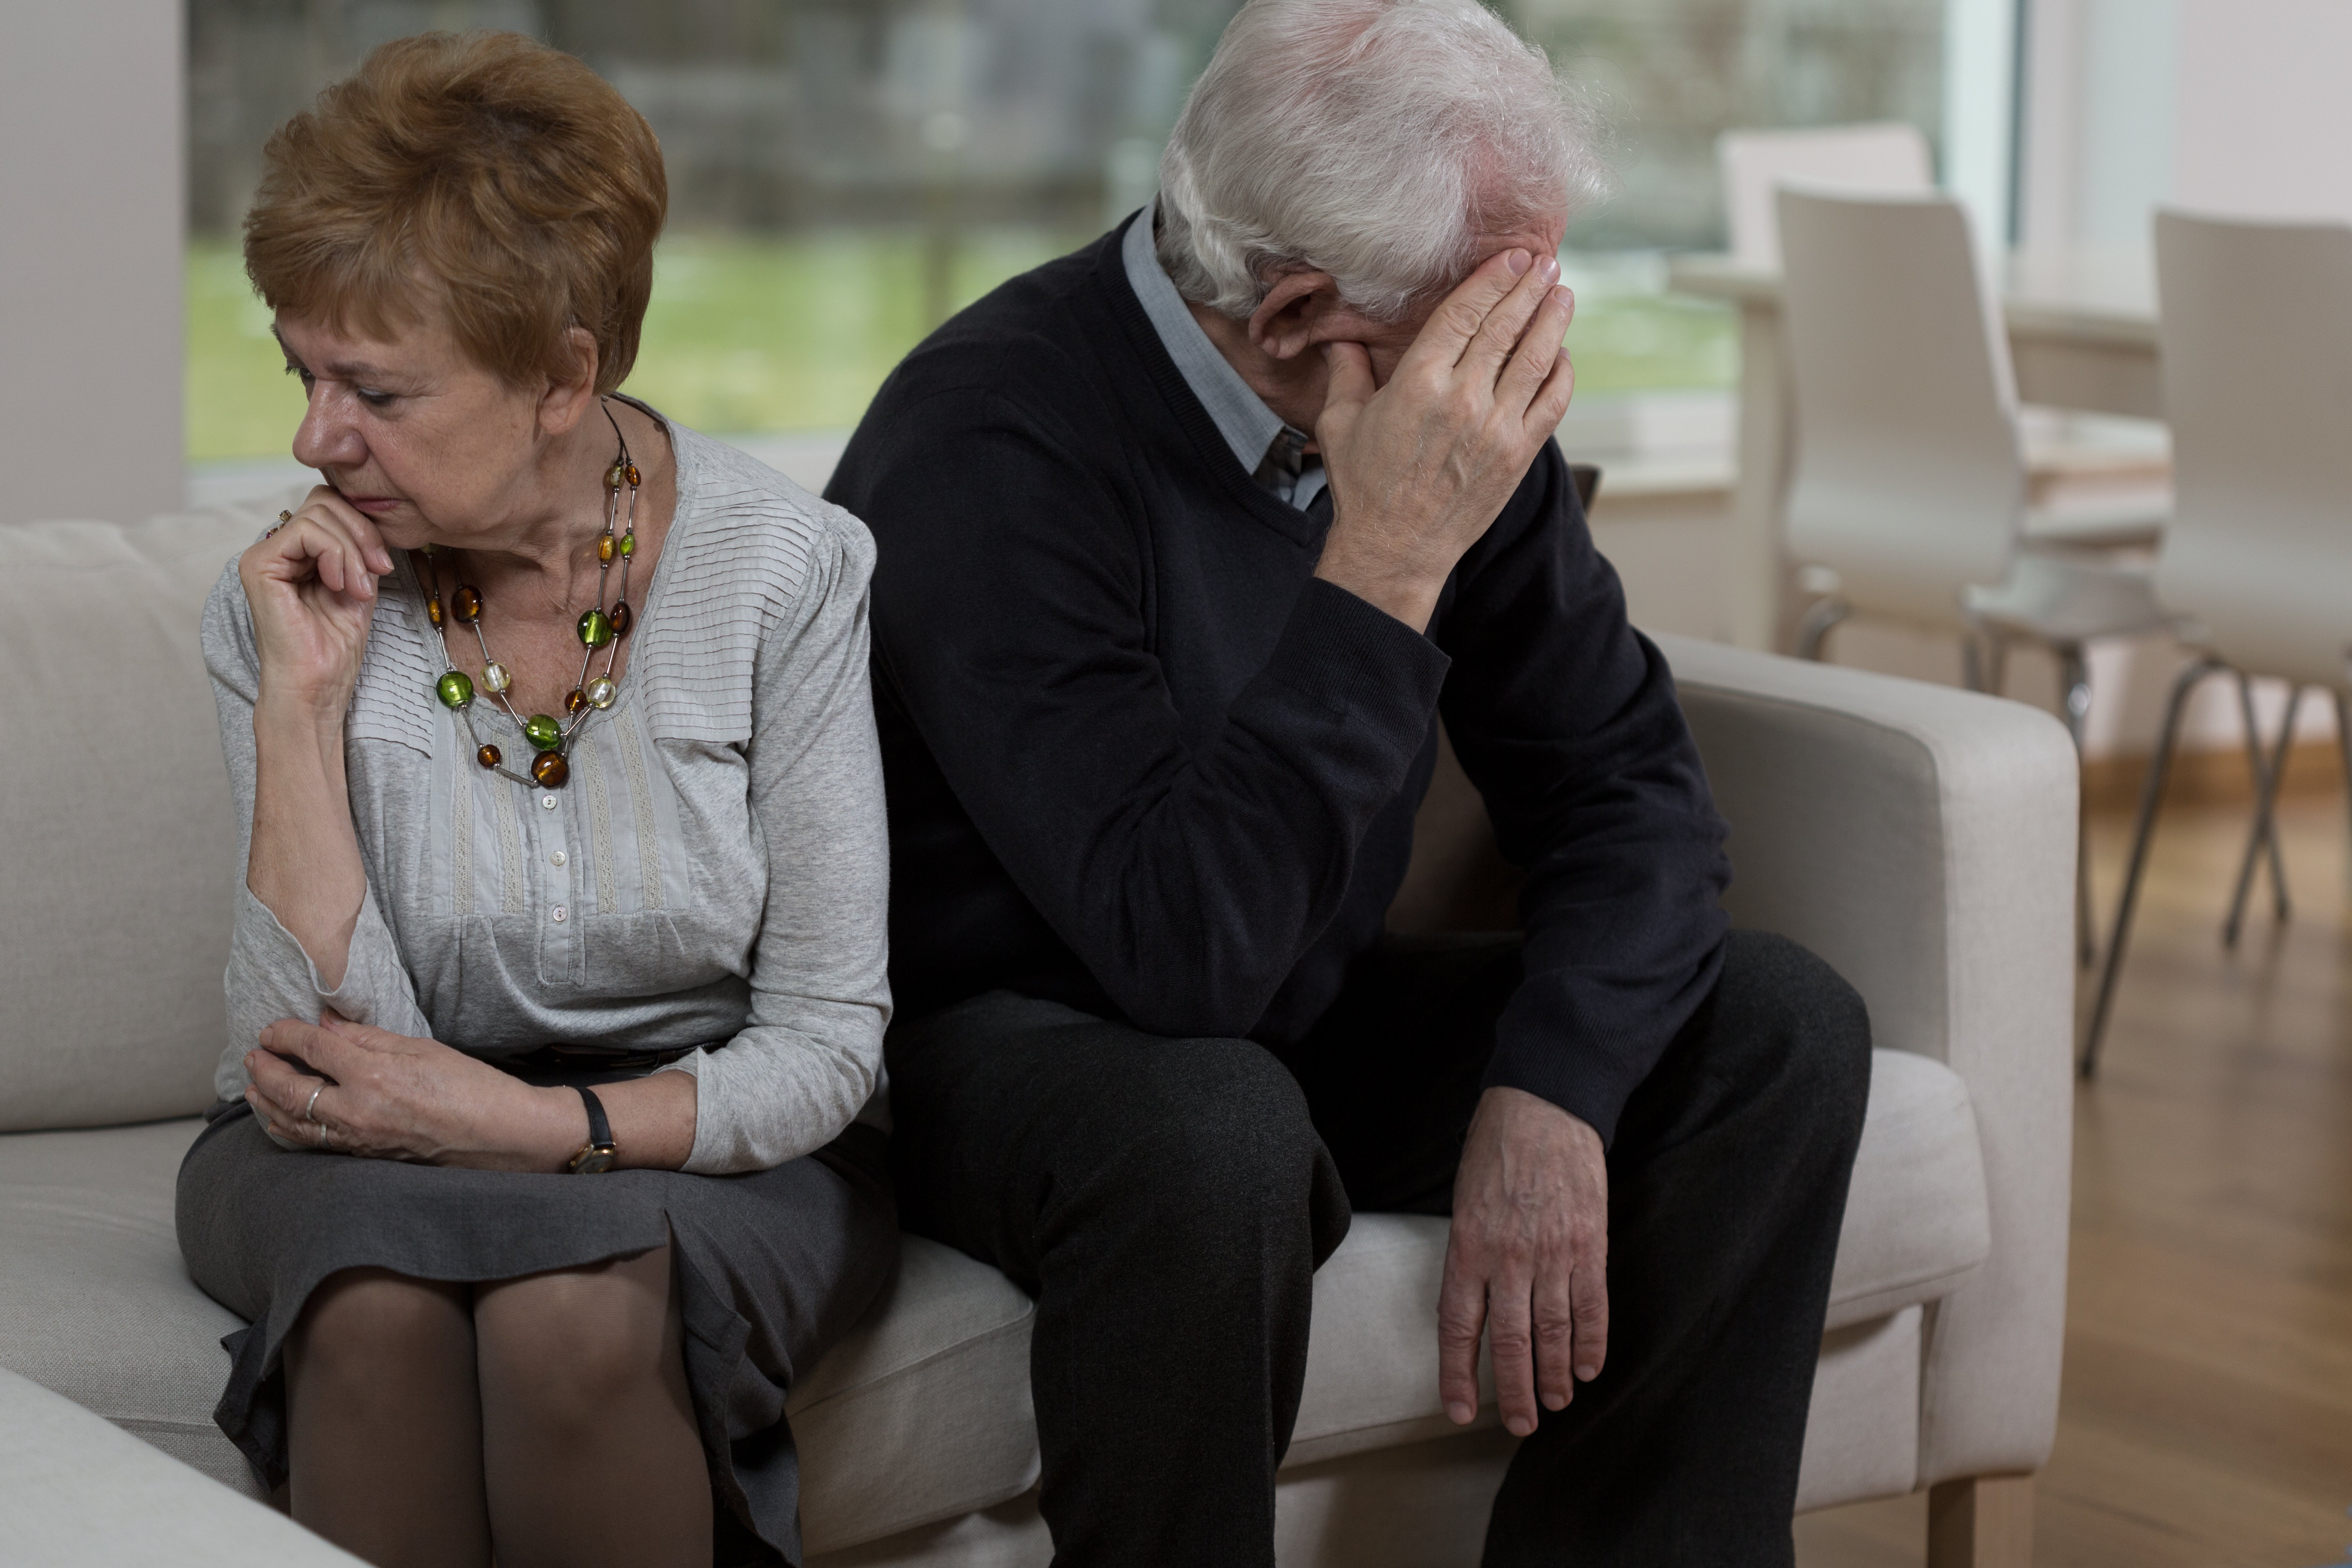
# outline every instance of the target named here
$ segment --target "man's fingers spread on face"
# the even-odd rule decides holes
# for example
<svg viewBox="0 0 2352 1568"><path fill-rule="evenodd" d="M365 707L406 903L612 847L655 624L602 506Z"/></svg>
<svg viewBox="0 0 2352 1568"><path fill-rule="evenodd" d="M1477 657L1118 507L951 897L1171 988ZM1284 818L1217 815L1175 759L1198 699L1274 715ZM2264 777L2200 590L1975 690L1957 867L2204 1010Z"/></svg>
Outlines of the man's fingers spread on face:
<svg viewBox="0 0 2352 1568"><path fill-rule="evenodd" d="M1575 375L1571 356L1563 350L1555 358L1542 384L1528 405L1523 426L1528 435L1538 445L1556 432L1568 409L1573 395Z"/></svg>
<svg viewBox="0 0 2352 1568"><path fill-rule="evenodd" d="M1344 406L1359 405L1370 400L1376 391L1368 352L1362 344L1349 342L1331 342L1323 346L1328 374L1326 407L1335 404Z"/></svg>
<svg viewBox="0 0 2352 1568"><path fill-rule="evenodd" d="M1547 257L1539 258L1488 315L1463 354L1460 363L1492 380L1499 375L1524 338L1538 329L1536 323L1548 300L1550 284L1559 272L1557 258Z"/></svg>
<svg viewBox="0 0 2352 1568"><path fill-rule="evenodd" d="M1523 414L1531 405L1562 351L1564 336L1572 314L1572 297L1565 288L1549 288L1538 300L1534 314L1498 376L1497 397L1508 410Z"/></svg>
<svg viewBox="0 0 2352 1568"><path fill-rule="evenodd" d="M1457 363L1494 308L1510 293L1533 265L1533 259L1526 250L1514 249L1488 258L1445 298L1419 333L1403 358L1407 363L1423 357L1448 366Z"/></svg>

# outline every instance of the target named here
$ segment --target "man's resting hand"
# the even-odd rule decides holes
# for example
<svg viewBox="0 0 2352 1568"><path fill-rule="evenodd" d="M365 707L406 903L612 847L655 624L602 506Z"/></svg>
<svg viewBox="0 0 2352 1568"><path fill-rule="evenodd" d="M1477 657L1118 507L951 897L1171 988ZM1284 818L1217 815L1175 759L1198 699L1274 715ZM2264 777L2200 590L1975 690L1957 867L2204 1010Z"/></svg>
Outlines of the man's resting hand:
<svg viewBox="0 0 2352 1568"><path fill-rule="evenodd" d="M1472 1122L1454 1188L1454 1215L1439 1307L1440 1390L1449 1418L1466 1425L1478 1404L1477 1363L1482 1330L1489 1342L1503 1422L1514 1435L1526 1436L1537 1427L1538 1397L1548 1410L1565 1408L1578 1382L1596 1378L1605 1361L1608 1327L1607 1284L1608 1177L1601 1141L1591 1125L1531 1093L1499 1086L1485 1091Z"/></svg>
<svg viewBox="0 0 2352 1568"><path fill-rule="evenodd" d="M1317 574L1420 630L1426 627L1443 586L1456 563L1492 523L1565 415L1573 387L1573 366L1560 347L1574 310L1571 291L1557 286L1558 260L1517 248L1491 258L1435 309L1383 385L1376 388L1370 356L1360 342L1327 343L1329 385L1316 433L1334 500L1334 518Z"/></svg>

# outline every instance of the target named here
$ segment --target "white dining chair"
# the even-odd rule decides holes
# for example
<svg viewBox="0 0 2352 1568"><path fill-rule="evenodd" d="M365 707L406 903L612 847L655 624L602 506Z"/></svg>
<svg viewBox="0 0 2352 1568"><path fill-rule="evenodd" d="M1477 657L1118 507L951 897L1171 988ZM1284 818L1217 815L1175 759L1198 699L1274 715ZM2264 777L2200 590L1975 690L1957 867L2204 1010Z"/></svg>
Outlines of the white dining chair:
<svg viewBox="0 0 2352 1568"><path fill-rule="evenodd" d="M2216 672L2281 678L2291 689L2282 731L2268 760L2255 748L2256 813L2224 932L2234 942L2258 861L2267 848L2282 915L2287 905L2273 818L2301 698L2315 689L2334 697L2337 733L2352 784L2352 228L2340 224L2248 223L2160 212L2156 220L2163 393L2174 444L2176 506L2154 573L2158 599L2187 620L2184 634L2200 655L2176 680L2144 784L2131 855L2080 1067L2092 1075L2115 998L2149 846L2187 700L2199 681Z"/></svg>
<svg viewBox="0 0 2352 1568"><path fill-rule="evenodd" d="M2060 661L2063 717L2080 749L2089 710L2088 642L2166 627L2146 566L2110 553L2078 551L2029 536L2027 473L2007 338L1960 205L1944 195L1853 195L1782 186L1777 199L1784 267L1784 322L1795 415L1795 452L1785 520L1791 558L1835 586L1806 612L1798 651L1817 659L1832 627L1852 615L1885 618L1958 635L1969 686L1991 689L1990 671L2011 640L2041 643ZM2094 955L2088 871L2078 854L2077 956L2087 966Z"/></svg>
<svg viewBox="0 0 2352 1568"><path fill-rule="evenodd" d="M1930 152L1925 136L1906 122L1877 122L1812 128L1729 131L1719 135L1717 146L1731 255L1741 264L1770 270L1782 263L1775 201L1780 185L1792 181L1811 188L1877 194L1924 194L1934 188Z"/></svg>

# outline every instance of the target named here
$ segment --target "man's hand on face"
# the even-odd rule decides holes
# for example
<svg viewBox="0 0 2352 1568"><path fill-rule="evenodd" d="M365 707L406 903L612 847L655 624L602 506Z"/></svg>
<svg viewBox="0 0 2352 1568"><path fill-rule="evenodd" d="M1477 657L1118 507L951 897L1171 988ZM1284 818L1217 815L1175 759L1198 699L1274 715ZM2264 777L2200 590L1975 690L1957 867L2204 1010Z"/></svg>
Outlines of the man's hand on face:
<svg viewBox="0 0 2352 1568"><path fill-rule="evenodd" d="M1315 430L1334 500L1334 519L1317 574L1420 630L1425 629L1453 565L1492 523L1565 415L1573 387L1573 369L1560 344L1574 310L1571 291L1557 286L1558 260L1517 248L1490 258L1437 308L1401 359L1386 384L1376 389L1370 355L1360 342L1324 344L1329 373L1328 398Z"/></svg>
<svg viewBox="0 0 2352 1568"><path fill-rule="evenodd" d="M1455 1183L1453 1222L1439 1308L1440 1394L1451 1420L1466 1425L1478 1404L1477 1363L1482 1328L1490 1345L1503 1423L1516 1436L1534 1431L1538 1405L1557 1412L1570 1403L1574 1383L1597 1377L1605 1361L1608 1327L1607 1274L1608 1179L1601 1138L1588 1123L1529 1093L1497 1086L1484 1092L1474 1118Z"/></svg>

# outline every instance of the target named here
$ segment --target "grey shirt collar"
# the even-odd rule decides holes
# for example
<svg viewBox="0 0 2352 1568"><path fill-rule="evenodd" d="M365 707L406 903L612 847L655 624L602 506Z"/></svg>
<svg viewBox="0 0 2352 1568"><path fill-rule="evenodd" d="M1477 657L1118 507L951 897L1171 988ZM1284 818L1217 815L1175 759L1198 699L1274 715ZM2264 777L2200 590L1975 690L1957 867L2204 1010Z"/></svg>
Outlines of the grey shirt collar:
<svg viewBox="0 0 2352 1568"><path fill-rule="evenodd" d="M1304 510L1325 487L1320 461L1310 457L1296 478L1265 462L1270 449L1286 433L1301 444L1311 437L1293 430L1272 411L1223 357L1192 314L1157 258L1155 239L1156 200L1142 208L1128 228L1121 254L1127 277L1160 339L1191 390L1205 409L1241 466L1277 496Z"/></svg>

